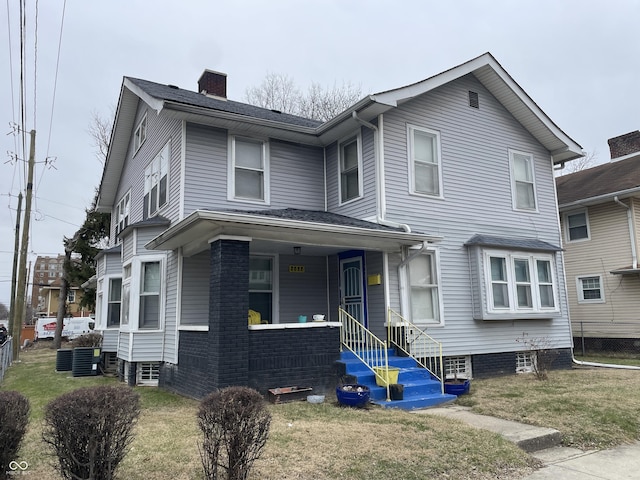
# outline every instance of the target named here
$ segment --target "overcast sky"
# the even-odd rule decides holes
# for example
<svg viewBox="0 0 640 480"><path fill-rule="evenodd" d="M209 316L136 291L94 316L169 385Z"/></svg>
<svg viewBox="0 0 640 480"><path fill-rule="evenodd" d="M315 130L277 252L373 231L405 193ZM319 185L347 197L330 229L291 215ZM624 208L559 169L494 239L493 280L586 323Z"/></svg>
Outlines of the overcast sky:
<svg viewBox="0 0 640 480"><path fill-rule="evenodd" d="M88 131L94 111L107 118L117 103L123 75L194 89L204 68L228 73L228 98L243 101L246 88L259 84L267 73L286 73L303 89L314 81L326 86L348 82L361 86L363 95L417 82L489 51L564 132L603 162L609 161L607 139L639 129L640 42L637 36L640 1L491 0L481 1L286 0L252 1L173 0L48 0L38 2L37 23L35 16L36 0L26 0L26 122L20 121L20 26L17 0L1 7L2 49L0 53L0 142L0 302L9 305L17 197L25 184L26 163L13 160L10 151L25 159L20 137L10 135L12 122L36 131L35 195L29 261L38 256L63 254L62 238L72 236L82 223L103 171ZM55 159L48 169L47 158Z"/></svg>

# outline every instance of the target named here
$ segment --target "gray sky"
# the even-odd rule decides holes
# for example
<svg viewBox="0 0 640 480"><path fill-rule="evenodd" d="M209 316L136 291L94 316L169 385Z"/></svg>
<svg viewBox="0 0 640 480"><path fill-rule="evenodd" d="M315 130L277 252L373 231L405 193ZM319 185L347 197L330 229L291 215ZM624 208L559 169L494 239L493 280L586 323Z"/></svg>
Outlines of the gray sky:
<svg viewBox="0 0 640 480"><path fill-rule="evenodd" d="M196 90L197 80L205 68L228 73L228 98L243 101L246 88L259 84L267 73L286 73L303 89L314 81L326 86L345 81L361 86L363 95L409 84L431 76L489 51L560 128L602 162L610 160L606 139L639 129L640 42L636 36L640 1L546 0L425 1L381 0L236 0L228 2L207 0L98 0L38 1L37 38L35 34L35 0L26 0L26 130L37 130L35 194L29 261L35 261L36 256L63 253L62 238L72 236L82 223L103 173L87 129L94 111L107 118L117 102L123 76L131 76ZM23 156L20 137L11 136L10 122L21 123L19 109L20 74L18 2L1 6L2 49L0 53L0 133L0 302L9 305L17 197L25 182L26 164L12 160L7 151ZM56 157L51 168L45 168L46 157Z"/></svg>

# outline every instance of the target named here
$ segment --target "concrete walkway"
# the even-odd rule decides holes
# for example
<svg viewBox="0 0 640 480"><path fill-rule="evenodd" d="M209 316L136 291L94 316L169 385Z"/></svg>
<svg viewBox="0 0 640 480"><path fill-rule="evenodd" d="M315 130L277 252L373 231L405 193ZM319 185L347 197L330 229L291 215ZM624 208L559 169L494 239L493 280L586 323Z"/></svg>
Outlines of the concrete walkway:
<svg viewBox="0 0 640 480"><path fill-rule="evenodd" d="M607 450L584 451L560 446L561 436L557 430L533 426L472 413L469 408L456 405L445 407L413 411L417 414L439 415L458 420L475 428L488 430L501 435L544 463L545 467L528 476L523 480L607 480L640 479L640 442Z"/></svg>

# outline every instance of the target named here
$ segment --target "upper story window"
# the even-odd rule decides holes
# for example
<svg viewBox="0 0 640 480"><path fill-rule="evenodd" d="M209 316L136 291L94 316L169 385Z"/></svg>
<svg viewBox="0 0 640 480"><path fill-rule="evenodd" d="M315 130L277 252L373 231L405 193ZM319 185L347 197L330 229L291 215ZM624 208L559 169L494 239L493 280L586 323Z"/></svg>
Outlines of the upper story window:
<svg viewBox="0 0 640 480"><path fill-rule="evenodd" d="M254 202L269 203L269 166L268 143L266 142L232 136L230 140L230 164L229 191L229 200L246 200Z"/></svg>
<svg viewBox="0 0 640 480"><path fill-rule="evenodd" d="M127 192L122 198L116 207L116 227L115 234L116 236L129 225L130 205L130 192Z"/></svg>
<svg viewBox="0 0 640 480"><path fill-rule="evenodd" d="M566 238L569 242L589 239L589 235L588 218L586 210L578 212L574 212L565 214L565 222Z"/></svg>
<svg viewBox="0 0 640 480"><path fill-rule="evenodd" d="M534 173L533 157L531 154L509 150L511 170L512 188L513 208L517 210L526 210L535 211L537 207L536 200L535 173Z"/></svg>
<svg viewBox="0 0 640 480"><path fill-rule="evenodd" d="M169 149L168 142L145 169L144 197L143 216L144 220L157 214L160 209L167 203L168 191L168 185Z"/></svg>
<svg viewBox="0 0 640 480"><path fill-rule="evenodd" d="M340 143L339 147L340 203L344 203L358 198L362 196L362 173L361 138L359 134Z"/></svg>
<svg viewBox="0 0 640 480"><path fill-rule="evenodd" d="M552 255L517 252L485 251L485 273L487 277L488 293L487 291L488 311L496 313L523 313L528 312L537 313L545 311L557 311L556 284L552 267Z"/></svg>
<svg viewBox="0 0 640 480"><path fill-rule="evenodd" d="M603 292L602 284L603 284L601 275L591 275L587 276L577 277L576 279L578 298L578 303L605 303L604 290Z"/></svg>
<svg viewBox="0 0 640 480"><path fill-rule="evenodd" d="M76 300L76 292L72 290L67 293L67 302L70 303L74 303Z"/></svg>
<svg viewBox="0 0 640 480"><path fill-rule="evenodd" d="M147 119L146 113L136 128L134 135L134 154L137 152L146 139Z"/></svg>
<svg viewBox="0 0 640 480"><path fill-rule="evenodd" d="M408 144L410 187L410 193L442 197L441 159L440 148L440 136L439 132L410 125L408 127Z"/></svg>

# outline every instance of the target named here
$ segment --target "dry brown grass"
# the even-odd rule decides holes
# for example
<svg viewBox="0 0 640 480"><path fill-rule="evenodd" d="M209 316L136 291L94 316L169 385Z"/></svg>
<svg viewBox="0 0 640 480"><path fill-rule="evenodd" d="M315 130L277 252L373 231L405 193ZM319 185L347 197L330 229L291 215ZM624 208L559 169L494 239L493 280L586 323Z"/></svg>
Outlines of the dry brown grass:
<svg viewBox="0 0 640 480"><path fill-rule="evenodd" d="M550 372L548 381L539 381L532 375L519 375L474 381L470 395L461 398L458 402L472 407L476 412L534 425L555 428L562 433L563 444L585 449L604 448L640 440L640 370L618 370L607 368L587 368L581 367L570 370Z"/></svg>
<svg viewBox="0 0 640 480"><path fill-rule="evenodd" d="M270 434L262 456L255 464L250 478L254 480L403 479L520 479L539 466L538 462L499 436L485 431L473 429L451 419L378 408L352 409L339 407L332 397L325 404L313 405L303 402L268 406L273 416ZM553 371L548 381L539 381L530 375L512 376L472 382L471 393L458 400L481 413L557 429L562 432L565 444L583 447L603 447L640 439L640 372L587 369L569 371ZM196 420L198 402L152 388L137 388L141 395L142 413L135 431L136 437L119 471L119 478L129 480L194 480L203 478L198 449L200 435ZM43 407L50 399L73 388L117 381L112 378L94 377L72 378L67 374L54 372L55 352L46 349L22 353L22 363L11 368L1 388L20 390L32 400L31 423L19 458L29 463L26 479L51 480L59 478L55 471L55 460L41 440Z"/></svg>

